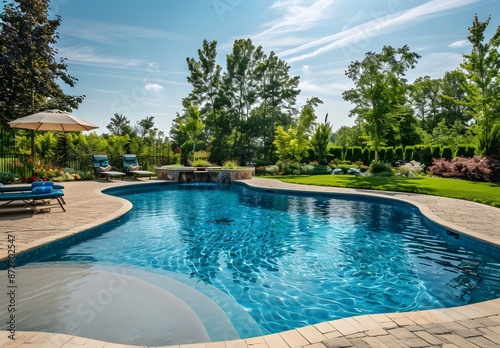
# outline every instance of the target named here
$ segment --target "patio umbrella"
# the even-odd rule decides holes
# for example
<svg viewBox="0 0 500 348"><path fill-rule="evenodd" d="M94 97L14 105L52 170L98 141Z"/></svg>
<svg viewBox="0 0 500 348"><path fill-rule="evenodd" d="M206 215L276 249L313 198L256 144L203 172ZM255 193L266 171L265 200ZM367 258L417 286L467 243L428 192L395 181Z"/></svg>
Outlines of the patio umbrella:
<svg viewBox="0 0 500 348"><path fill-rule="evenodd" d="M34 130L49 131L61 131L65 132L70 131L87 131L95 129L99 127L61 110L48 110L16 119L16 120L9 122L10 127L32 130L31 151L32 156L34 156Z"/></svg>
<svg viewBox="0 0 500 348"><path fill-rule="evenodd" d="M61 110L47 110L20 118L10 122L9 125L13 128L18 128L34 130L49 131L90 131L99 127Z"/></svg>

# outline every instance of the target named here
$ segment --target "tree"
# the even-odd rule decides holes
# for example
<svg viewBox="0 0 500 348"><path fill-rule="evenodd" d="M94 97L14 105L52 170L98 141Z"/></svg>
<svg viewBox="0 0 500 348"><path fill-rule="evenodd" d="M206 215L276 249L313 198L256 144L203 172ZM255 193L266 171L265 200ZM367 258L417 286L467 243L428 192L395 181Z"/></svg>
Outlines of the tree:
<svg viewBox="0 0 500 348"><path fill-rule="evenodd" d="M362 132L362 128L359 124L351 127L347 126L342 126L332 135L334 145L346 147L361 146L363 145L362 140L363 130Z"/></svg>
<svg viewBox="0 0 500 348"><path fill-rule="evenodd" d="M287 161L295 158L298 151L297 136L296 129L292 128L288 129L286 132L283 127L280 125L276 127L274 139L273 143L276 147L276 152L280 161Z"/></svg>
<svg viewBox="0 0 500 348"><path fill-rule="evenodd" d="M428 121L426 125L427 117L435 117L437 110L437 105L439 94L441 90L440 85L440 80L432 79L428 76L416 78L413 84L409 86L409 91L410 99L421 121L421 129L425 131L431 131L433 127Z"/></svg>
<svg viewBox="0 0 500 348"><path fill-rule="evenodd" d="M222 67L216 63L217 51L217 42L204 40L202 49L198 49L198 60L191 58L186 58L190 74L187 79L194 88L187 98L190 102L201 106L202 119L205 119L206 129L209 135L213 137L213 142L210 160L216 162L222 163L224 159L224 147L226 147L225 141L231 130L226 114L223 109L221 93L222 75Z"/></svg>
<svg viewBox="0 0 500 348"><path fill-rule="evenodd" d="M326 114L324 123L318 125L314 134L311 139L311 143L314 153L318 160L320 164L326 164L326 157L329 140L331 132L331 126L328 120L328 114Z"/></svg>
<svg viewBox="0 0 500 348"><path fill-rule="evenodd" d="M77 96L65 95L59 85L59 81L73 88L78 80L67 73L67 66L63 57L56 61L57 50L55 46L58 35L57 30L61 22L61 17L57 16L53 19L48 19L49 0L14 0L13 4L6 4L0 16L0 81L0 119L3 124L20 117L45 109L51 109L55 108L67 111L77 108L86 96Z"/></svg>
<svg viewBox="0 0 500 348"><path fill-rule="evenodd" d="M355 88L343 92L343 99L356 105L350 112L350 116L357 115L365 124L365 128L370 136L371 144L375 151L375 160L378 161L378 149L383 144L385 132L390 128L393 121L391 117L398 108L405 104L406 82L404 78L406 70L414 67L419 57L418 53L410 52L409 47L405 45L401 48L395 49L390 46L384 46L381 53L368 52L362 62L357 61L350 64L345 74L355 83Z"/></svg>
<svg viewBox="0 0 500 348"><path fill-rule="evenodd" d="M454 127L457 122L461 124L464 130L462 134L467 130L469 121L471 120L471 116L467 112L465 104L466 92L462 86L464 79L464 75L460 70L455 70L450 72L446 72L441 82L441 99L439 102L439 117L431 129L433 129L439 121L444 120L448 127Z"/></svg>
<svg viewBox="0 0 500 348"><path fill-rule="evenodd" d="M233 130L234 137L233 146L233 158L248 159L250 150L249 147L250 140L244 130L251 110L258 98L258 82L256 78L255 70L259 62L263 61L264 55L261 47L255 47L250 39L242 39L234 41L232 53L228 54L226 58L226 71L224 75L224 83L223 90L225 105L227 107L230 119L230 126Z"/></svg>
<svg viewBox="0 0 500 348"><path fill-rule="evenodd" d="M260 133L263 145L263 156L266 158L271 158L273 140L276 125L281 125L286 128L290 125L292 121L290 115L295 112L294 106L296 102L296 98L300 92L298 88L299 80L298 76L291 77L289 74L290 66L273 52L256 67L255 74L259 84L258 96L260 100L260 112L262 128ZM308 105L314 107L316 102L321 102L318 98L314 101L314 97Z"/></svg>
<svg viewBox="0 0 500 348"><path fill-rule="evenodd" d="M190 139L193 143L193 151L192 149L193 156L193 160L195 160L196 142L197 138L205 127L205 125L201 119L199 109L195 105L191 105L186 112L185 117L185 121L181 121L179 129L188 135Z"/></svg>
<svg viewBox="0 0 500 348"><path fill-rule="evenodd" d="M154 128L154 118L153 116L149 116L137 122L136 128L136 132L139 137L144 140L144 139L150 135L154 136L158 128Z"/></svg>
<svg viewBox="0 0 500 348"><path fill-rule="evenodd" d="M130 120L127 119L127 117L121 114L115 113L109 124L105 127L111 132L112 135L122 135L130 133L128 132L127 131L131 129L130 124Z"/></svg>
<svg viewBox="0 0 500 348"><path fill-rule="evenodd" d="M500 25L497 29L489 41L485 42L485 38L484 33L490 21L491 16L484 22L480 22L476 14L473 20L472 25L469 29L468 39L472 46L472 50L470 54L463 55L464 59L460 66L465 76L465 80L462 85L466 93L465 105L467 106L467 111L480 127L480 136L479 149L483 154L488 155L494 154L493 149L497 147L493 142L495 125L499 123L500 117L500 82L499 78L500 66L500 54L498 49L500 44Z"/></svg>

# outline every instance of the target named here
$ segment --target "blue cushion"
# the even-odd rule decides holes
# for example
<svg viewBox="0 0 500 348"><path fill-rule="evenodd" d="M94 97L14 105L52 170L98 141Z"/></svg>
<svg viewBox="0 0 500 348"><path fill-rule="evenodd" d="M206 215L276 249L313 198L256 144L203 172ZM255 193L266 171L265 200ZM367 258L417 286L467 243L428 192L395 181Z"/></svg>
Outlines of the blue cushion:
<svg viewBox="0 0 500 348"><path fill-rule="evenodd" d="M52 190L52 186L36 186L32 188L32 193L34 194L38 194L51 193L53 189Z"/></svg>
<svg viewBox="0 0 500 348"><path fill-rule="evenodd" d="M32 182L31 186L32 188L35 187L45 186L49 186L53 187L54 186L54 182L48 181L34 181L36 182Z"/></svg>

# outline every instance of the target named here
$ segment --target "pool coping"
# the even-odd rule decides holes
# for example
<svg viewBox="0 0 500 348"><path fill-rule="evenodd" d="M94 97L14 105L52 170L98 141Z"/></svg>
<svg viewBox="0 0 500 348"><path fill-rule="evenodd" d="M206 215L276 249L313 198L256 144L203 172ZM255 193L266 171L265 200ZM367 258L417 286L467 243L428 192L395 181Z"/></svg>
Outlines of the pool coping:
<svg viewBox="0 0 500 348"><path fill-rule="evenodd" d="M180 345L194 348L251 347L256 346L274 348L300 347L316 345L320 348L326 346L363 346L420 346L424 347L445 344L460 346L467 344L486 345L500 345L500 298L467 306L416 312L367 315L331 321L271 335L233 341ZM47 214L20 214L14 217L0 215L0 221L6 228L4 235L9 233L23 235L25 239L15 246L19 253L36 250L42 245L48 245L63 238L77 235L81 232L120 218L132 208L131 204L125 199L104 194L105 189L133 185L166 185L174 182L162 180L105 181L98 181L65 183L67 213L53 211ZM426 218L449 231L500 246L500 209L476 203L432 196L384 191L374 191L289 184L275 180L256 177L236 183L258 189L285 192L306 191L310 194L325 195L361 195L385 199L390 198L416 206ZM16 341L9 340L9 331L0 331L0 344L39 344L57 347L90 346L102 347L106 346L123 347L127 345L107 343L81 337L59 334L28 332L16 332ZM29 233L23 234L19 220L27 222L36 233L36 237L29 239ZM6 259L6 242L2 238L0 258ZM40 231L36 224L47 225L47 229ZM64 219L58 224L51 220Z"/></svg>

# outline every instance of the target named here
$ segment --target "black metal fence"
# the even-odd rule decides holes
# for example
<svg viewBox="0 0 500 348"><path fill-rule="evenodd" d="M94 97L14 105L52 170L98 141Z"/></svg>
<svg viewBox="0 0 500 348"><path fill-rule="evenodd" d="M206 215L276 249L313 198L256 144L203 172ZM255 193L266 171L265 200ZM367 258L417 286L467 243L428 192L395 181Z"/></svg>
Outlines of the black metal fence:
<svg viewBox="0 0 500 348"><path fill-rule="evenodd" d="M0 155L0 172L10 172L21 178L26 178L32 175L34 170L39 165L36 163L32 163L30 155L16 154ZM52 166L63 168L70 168L77 172L85 173L88 172L93 172L93 167L91 154L87 156L77 157L72 157L67 156L63 161L52 158L46 158L42 159L43 167ZM171 164L172 158L169 154L159 156L151 156L147 155L141 156L137 156L138 162L144 170L154 171L155 167ZM123 170L122 160L122 156L108 156L109 163L117 170Z"/></svg>

